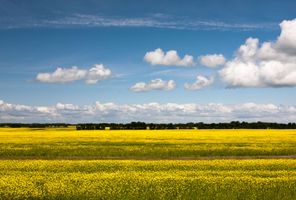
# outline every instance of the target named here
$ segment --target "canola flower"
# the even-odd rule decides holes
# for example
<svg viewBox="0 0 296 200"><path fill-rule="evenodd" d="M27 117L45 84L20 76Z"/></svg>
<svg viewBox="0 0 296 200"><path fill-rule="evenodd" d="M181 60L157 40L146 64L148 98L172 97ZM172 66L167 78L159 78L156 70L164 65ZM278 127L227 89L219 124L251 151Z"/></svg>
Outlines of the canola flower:
<svg viewBox="0 0 296 200"><path fill-rule="evenodd" d="M118 160L90 161L40 160L28 161L0 161L0 199L295 199L296 191L296 160L283 160L220 160L176 161L134 161L130 160L122 161Z"/></svg>

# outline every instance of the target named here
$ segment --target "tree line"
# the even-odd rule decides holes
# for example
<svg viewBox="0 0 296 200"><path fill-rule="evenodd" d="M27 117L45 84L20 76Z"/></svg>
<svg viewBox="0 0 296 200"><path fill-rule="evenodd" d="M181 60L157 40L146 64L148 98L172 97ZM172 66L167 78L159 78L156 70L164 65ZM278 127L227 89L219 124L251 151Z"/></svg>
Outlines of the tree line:
<svg viewBox="0 0 296 200"><path fill-rule="evenodd" d="M256 122L245 122L233 121L228 123L206 123L200 122L196 123L190 122L192 123L148 123L142 122L120 123L88 123L78 124L56 123L0 123L0 127L21 128L21 127L28 128L65 128L69 126L76 126L76 130L104 130L108 129L113 130L143 130L148 129L153 130L176 129L296 129L296 123L282 123Z"/></svg>
<svg viewBox="0 0 296 200"><path fill-rule="evenodd" d="M153 130L176 129L296 129L296 123L286 123L288 124L281 123L259 122L245 122L233 121L228 123L205 123L201 122L197 123L152 123L138 122L124 123L126 124L120 123L95 123L77 124L76 127L77 130L104 130L108 129L113 130L143 130L148 129Z"/></svg>
<svg viewBox="0 0 296 200"><path fill-rule="evenodd" d="M17 128L48 128L52 127L53 128L65 128L69 126L71 124L61 123L0 123L0 127Z"/></svg>

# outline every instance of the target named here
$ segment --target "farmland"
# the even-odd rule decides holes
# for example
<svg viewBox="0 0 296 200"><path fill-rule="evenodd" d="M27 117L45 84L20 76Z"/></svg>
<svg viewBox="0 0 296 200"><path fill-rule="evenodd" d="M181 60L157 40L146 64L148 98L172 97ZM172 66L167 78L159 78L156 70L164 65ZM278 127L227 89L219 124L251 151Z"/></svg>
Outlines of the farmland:
<svg viewBox="0 0 296 200"><path fill-rule="evenodd" d="M296 154L296 130L177 130L107 131L77 131L72 128L50 128L46 129L12 128L0 128L0 199L295 199L296 193L296 162L294 158Z"/></svg>

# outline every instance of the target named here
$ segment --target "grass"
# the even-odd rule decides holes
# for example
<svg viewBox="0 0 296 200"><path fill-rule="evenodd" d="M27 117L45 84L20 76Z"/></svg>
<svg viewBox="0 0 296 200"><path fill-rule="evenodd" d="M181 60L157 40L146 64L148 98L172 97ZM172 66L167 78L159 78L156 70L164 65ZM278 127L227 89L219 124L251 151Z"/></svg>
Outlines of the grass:
<svg viewBox="0 0 296 200"><path fill-rule="evenodd" d="M77 131L72 128L64 129L56 129L0 128L0 199L115 199L225 199L229 200L240 199L281 199L294 200L296 195L296 159L278 159L280 155L292 158L296 157L296 130L170 130L154 131L150 130L138 131ZM264 155L264 159L254 159ZM222 158L232 158L226 160Z"/></svg>
<svg viewBox="0 0 296 200"><path fill-rule="evenodd" d="M38 129L28 129L24 128L20 129L2 128L0 131L0 158L5 159L17 159L21 158L48 159L62 158L91 159L114 158L121 159L178 159L187 158L191 159L203 157L238 156L296 156L296 130L181 130L149 131L150 130L139 131L77 131L73 129L46 129L42 130Z"/></svg>

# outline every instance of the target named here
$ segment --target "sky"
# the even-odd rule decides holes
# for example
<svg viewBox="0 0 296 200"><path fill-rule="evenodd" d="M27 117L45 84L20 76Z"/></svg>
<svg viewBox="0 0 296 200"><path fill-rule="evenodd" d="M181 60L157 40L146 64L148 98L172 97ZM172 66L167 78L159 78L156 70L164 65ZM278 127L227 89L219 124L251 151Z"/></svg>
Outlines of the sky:
<svg viewBox="0 0 296 200"><path fill-rule="evenodd" d="M296 122L296 120L296 37L296 2L292 0L247 0L206 0L164 1L148 0L52 0L48 1L30 0L25 1L13 0L0 0L0 122L48 123L57 122L75 123L88 122L127 122L134 121L157 122L215 122L242 121Z"/></svg>

